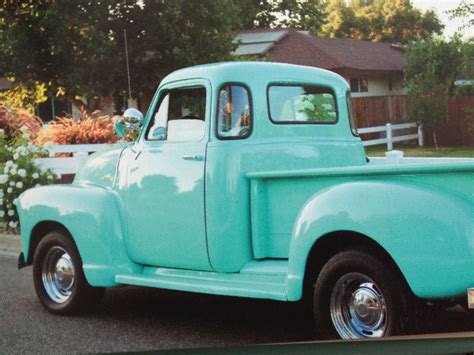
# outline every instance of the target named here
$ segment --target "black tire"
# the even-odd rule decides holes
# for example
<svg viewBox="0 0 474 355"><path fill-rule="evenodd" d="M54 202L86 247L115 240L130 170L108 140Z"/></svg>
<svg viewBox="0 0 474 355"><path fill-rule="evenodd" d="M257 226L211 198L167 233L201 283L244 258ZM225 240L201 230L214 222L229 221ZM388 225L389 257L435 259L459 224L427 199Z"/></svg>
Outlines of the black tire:
<svg viewBox="0 0 474 355"><path fill-rule="evenodd" d="M398 273L385 263L366 251L356 250L348 250L333 256L323 267L314 285L313 292L313 313L318 338L325 339L381 337L403 334L408 323L407 319L410 296Z"/></svg>
<svg viewBox="0 0 474 355"><path fill-rule="evenodd" d="M75 244L65 231L59 230L48 233L39 243L34 254L33 265L33 280L37 296L40 302L45 309L55 314L67 315L79 313L92 310L99 303L103 296L104 292L104 288L92 287L88 284L83 272L81 259ZM55 269L60 262L64 267L54 278L53 274L46 271Z"/></svg>

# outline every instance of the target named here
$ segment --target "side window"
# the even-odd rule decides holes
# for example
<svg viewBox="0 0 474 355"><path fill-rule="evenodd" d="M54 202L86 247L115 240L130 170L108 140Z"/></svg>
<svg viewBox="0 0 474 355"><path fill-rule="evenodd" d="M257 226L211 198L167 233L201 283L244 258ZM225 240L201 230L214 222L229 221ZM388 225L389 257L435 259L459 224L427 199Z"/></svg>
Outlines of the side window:
<svg viewBox="0 0 474 355"><path fill-rule="evenodd" d="M146 140L190 141L198 141L203 138L205 131L206 93L205 87L176 89L168 91L160 102L150 123L146 136Z"/></svg>
<svg viewBox="0 0 474 355"><path fill-rule="evenodd" d="M268 92L268 99L270 118L274 123L335 123L337 119L336 101L332 90L328 88L305 85L274 85L269 87Z"/></svg>
<svg viewBox="0 0 474 355"><path fill-rule="evenodd" d="M357 125L356 120L354 116L353 108L350 93L350 91L349 90L346 94L346 101L349 118L350 125L351 129L353 135L358 136Z"/></svg>
<svg viewBox="0 0 474 355"><path fill-rule="evenodd" d="M217 130L218 137L222 139L242 139L248 137L251 132L252 122L250 100L248 91L245 87L238 85L227 85L220 90L218 99Z"/></svg>

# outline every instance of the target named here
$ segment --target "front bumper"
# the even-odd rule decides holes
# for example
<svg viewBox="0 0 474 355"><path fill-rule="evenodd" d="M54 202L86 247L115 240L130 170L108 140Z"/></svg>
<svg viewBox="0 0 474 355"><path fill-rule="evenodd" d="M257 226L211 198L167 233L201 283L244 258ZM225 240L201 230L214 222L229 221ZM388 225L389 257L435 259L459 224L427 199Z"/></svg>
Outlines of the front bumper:
<svg viewBox="0 0 474 355"><path fill-rule="evenodd" d="M467 297L468 309L474 309L474 288L469 288L467 291Z"/></svg>

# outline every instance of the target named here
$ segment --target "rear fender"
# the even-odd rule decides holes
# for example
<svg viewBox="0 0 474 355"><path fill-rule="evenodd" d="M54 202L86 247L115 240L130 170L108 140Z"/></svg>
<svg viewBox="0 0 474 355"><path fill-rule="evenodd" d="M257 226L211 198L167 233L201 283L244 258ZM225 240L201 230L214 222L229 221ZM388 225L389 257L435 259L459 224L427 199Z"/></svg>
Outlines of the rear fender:
<svg viewBox="0 0 474 355"><path fill-rule="evenodd" d="M465 294L466 290L474 281L474 229L473 222L474 210L472 202L458 196L430 189L426 186L407 183L373 182L345 183L331 187L314 195L303 207L297 219L290 244L288 283L288 299L297 300L301 298L306 265L309 253L320 237L339 231L352 231L369 237L387 251L401 271L414 294L424 298L434 298L451 297Z"/></svg>

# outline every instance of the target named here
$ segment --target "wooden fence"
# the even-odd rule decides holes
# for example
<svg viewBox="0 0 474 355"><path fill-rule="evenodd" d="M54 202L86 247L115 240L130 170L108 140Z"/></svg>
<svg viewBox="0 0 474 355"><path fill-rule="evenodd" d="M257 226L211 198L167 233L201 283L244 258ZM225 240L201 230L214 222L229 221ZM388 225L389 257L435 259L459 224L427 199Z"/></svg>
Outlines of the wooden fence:
<svg viewBox="0 0 474 355"><path fill-rule="evenodd" d="M363 128L384 125L388 123L395 124L405 123L408 121L406 111L406 96L402 95L394 96L360 97L352 98L353 112L359 128ZM474 146L474 96L458 96L449 98L448 115L448 119L446 123L441 125L436 129L436 133L438 144L445 146ZM433 145L431 130L425 133L425 145ZM377 133L373 133L366 136L367 139L374 139L381 138Z"/></svg>

